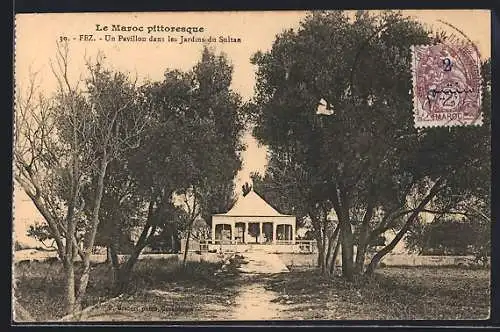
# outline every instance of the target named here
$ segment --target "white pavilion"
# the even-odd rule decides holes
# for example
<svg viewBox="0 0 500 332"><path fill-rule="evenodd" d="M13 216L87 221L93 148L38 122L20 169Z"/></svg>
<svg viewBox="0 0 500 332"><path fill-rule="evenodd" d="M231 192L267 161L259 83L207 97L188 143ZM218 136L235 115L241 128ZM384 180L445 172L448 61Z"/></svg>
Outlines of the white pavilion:
<svg viewBox="0 0 500 332"><path fill-rule="evenodd" d="M234 245L239 246L252 245L262 245L266 244L275 245L279 244L284 245L294 245L296 237L296 217L292 215L281 214L269 204L252 189L246 196L241 197L227 213L212 215L211 241L212 245Z"/></svg>

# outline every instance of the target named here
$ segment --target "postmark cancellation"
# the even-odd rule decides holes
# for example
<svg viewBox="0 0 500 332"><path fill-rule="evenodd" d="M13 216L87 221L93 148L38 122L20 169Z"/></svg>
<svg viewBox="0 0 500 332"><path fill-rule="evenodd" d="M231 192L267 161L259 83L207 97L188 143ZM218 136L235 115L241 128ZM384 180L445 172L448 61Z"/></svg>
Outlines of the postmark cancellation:
<svg viewBox="0 0 500 332"><path fill-rule="evenodd" d="M480 56L473 44L452 44L444 43L433 45L416 45L412 47L413 102L415 127L419 128L424 127L477 125L482 125Z"/></svg>

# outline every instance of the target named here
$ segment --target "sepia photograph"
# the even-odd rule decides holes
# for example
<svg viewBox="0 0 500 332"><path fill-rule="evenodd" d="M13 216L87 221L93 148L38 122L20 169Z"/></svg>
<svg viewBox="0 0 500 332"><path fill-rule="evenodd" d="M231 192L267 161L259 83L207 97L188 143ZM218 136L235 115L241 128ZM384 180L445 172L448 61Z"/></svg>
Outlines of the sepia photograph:
<svg viewBox="0 0 500 332"><path fill-rule="evenodd" d="M488 320L491 312L491 14L489 10L362 10L46 13L15 14L14 25L14 64L12 244L12 320L13 324L109 322L197 322L263 323L270 321Z"/></svg>

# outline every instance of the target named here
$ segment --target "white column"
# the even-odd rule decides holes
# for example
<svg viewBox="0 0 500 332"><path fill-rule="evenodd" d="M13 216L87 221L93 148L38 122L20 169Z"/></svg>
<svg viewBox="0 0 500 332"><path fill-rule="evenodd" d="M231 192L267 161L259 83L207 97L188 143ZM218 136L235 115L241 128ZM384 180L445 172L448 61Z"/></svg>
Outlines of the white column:
<svg viewBox="0 0 500 332"><path fill-rule="evenodd" d="M231 238L231 244L233 244L235 239L235 223L233 219L230 223L231 233L230 240Z"/></svg>
<svg viewBox="0 0 500 332"><path fill-rule="evenodd" d="M259 222L259 241L257 242L262 243L263 239L263 222Z"/></svg>
<svg viewBox="0 0 500 332"><path fill-rule="evenodd" d="M277 234L276 235L277 231L277 225L274 221L273 223L273 244L276 244Z"/></svg>
<svg viewBox="0 0 500 332"><path fill-rule="evenodd" d="M213 218L212 220L212 231L211 235L212 239L212 244L215 244L215 240L216 226L217 224Z"/></svg>
<svg viewBox="0 0 500 332"><path fill-rule="evenodd" d="M295 230L296 224L295 220L294 219L291 225L292 227L292 235L291 233L292 244L295 244L296 232L296 228Z"/></svg>
<svg viewBox="0 0 500 332"><path fill-rule="evenodd" d="M247 239L248 235L248 223L246 220L244 224L243 239L243 243L248 243Z"/></svg>

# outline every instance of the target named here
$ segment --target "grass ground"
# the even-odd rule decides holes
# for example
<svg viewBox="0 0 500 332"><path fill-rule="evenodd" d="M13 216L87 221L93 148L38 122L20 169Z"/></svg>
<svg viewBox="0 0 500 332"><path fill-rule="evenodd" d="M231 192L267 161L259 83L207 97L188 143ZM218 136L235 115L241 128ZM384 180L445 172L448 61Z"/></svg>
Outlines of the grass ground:
<svg viewBox="0 0 500 332"><path fill-rule="evenodd" d="M352 283L346 282L340 278L326 278L313 271L294 271L273 276L267 283L267 289L275 291L280 295L275 300L288 306L283 315L284 319L355 320L424 320L487 319L489 315L490 297L490 271L485 269L476 270L453 267L386 267L379 269L371 280L361 278Z"/></svg>
<svg viewBox="0 0 500 332"><path fill-rule="evenodd" d="M230 268L220 275L215 272L221 267L221 263L198 262L188 262L185 271L181 266L179 261L175 258L169 259L146 259L138 261L133 273L129 292L120 298L112 301L99 307L93 314L106 311L130 316L130 320L148 320L156 318L164 320L175 319L203 319L207 312L199 309L202 305L215 310L226 310L222 305L226 306L234 300L235 293L232 286L238 280L233 275L236 269ZM32 317L38 321L54 321L64 317L64 291L63 272L61 264L55 260L51 262L26 262L18 264L15 268L16 281L15 294L17 300L21 306L28 310ZM84 307L103 302L111 298L111 270L106 264L97 264L92 271Z"/></svg>
<svg viewBox="0 0 500 332"><path fill-rule="evenodd" d="M162 320L222 320L231 319L231 312L235 307L242 286L252 283L260 284L273 295L270 301L277 304L280 312L279 317L284 320L407 319L485 319L489 316L490 286L489 270L451 267L387 267L379 269L372 279L359 279L350 284L339 278L326 278L311 270L306 271L300 270L270 275L240 276L237 267L240 262L236 260L220 273L221 263L190 262L185 270L181 269L177 258L167 259L145 259L138 262L133 274L129 293L97 307L87 320L134 320L139 321ZM17 279L15 292L17 300L37 321L54 321L64 316L64 285L62 281L62 267L56 262L19 263L15 269ZM111 297L109 287L111 274L107 265L97 264L92 272L85 306L103 302Z"/></svg>

